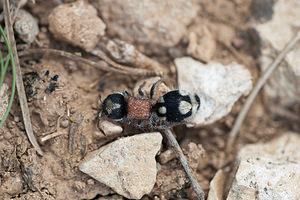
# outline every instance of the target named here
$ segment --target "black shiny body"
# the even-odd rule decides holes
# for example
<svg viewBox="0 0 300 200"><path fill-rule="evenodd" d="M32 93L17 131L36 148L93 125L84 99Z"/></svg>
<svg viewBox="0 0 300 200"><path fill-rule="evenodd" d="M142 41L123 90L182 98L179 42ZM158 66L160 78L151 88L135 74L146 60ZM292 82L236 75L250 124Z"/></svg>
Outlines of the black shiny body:
<svg viewBox="0 0 300 200"><path fill-rule="evenodd" d="M158 115L160 117L166 117L166 121L171 122L181 122L192 115L192 110L184 114L180 113L179 108L180 102L185 101L191 104L191 99L189 95L184 96L179 93L179 90L173 90L175 91L171 91L162 96L164 100L164 102L163 103L159 103L159 102L154 105L154 110ZM158 109L162 106L164 106L166 109L166 113L164 114L159 113Z"/></svg>
<svg viewBox="0 0 300 200"><path fill-rule="evenodd" d="M151 109L128 109L128 102L129 98L133 99L128 93L128 92L109 94L102 104L102 108L99 114L99 119L100 121L102 111L108 118L124 123L125 123L144 129L159 129L169 127L180 124L189 123L190 120L199 109L200 107L200 99L198 95L194 93L189 92L180 90L174 90L167 93L162 96L156 100L152 99L152 97L155 89L151 88L151 98L140 97L144 100L148 100L152 102ZM146 119L136 119L128 116L139 116L141 113L128 113L130 112L148 112L146 113L142 113L145 116L150 116ZM138 98L133 98L138 100L136 100L136 106L143 106L143 104L140 104Z"/></svg>
<svg viewBox="0 0 300 200"><path fill-rule="evenodd" d="M105 115L109 118L116 120L123 118L127 114L126 107L126 103L124 95L120 93L113 93L115 94L111 94L103 101L102 106L102 110Z"/></svg>

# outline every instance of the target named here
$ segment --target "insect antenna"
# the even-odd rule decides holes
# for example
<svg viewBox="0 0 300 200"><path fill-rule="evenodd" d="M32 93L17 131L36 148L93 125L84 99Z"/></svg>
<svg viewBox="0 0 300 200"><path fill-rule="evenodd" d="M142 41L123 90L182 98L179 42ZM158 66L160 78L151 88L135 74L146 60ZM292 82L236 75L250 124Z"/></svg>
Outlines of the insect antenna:
<svg viewBox="0 0 300 200"><path fill-rule="evenodd" d="M99 97L99 101L101 102L102 105L103 103L103 101L100 94L99 93L98 99Z"/></svg>
<svg viewBox="0 0 300 200"><path fill-rule="evenodd" d="M100 123L102 115L103 109L102 104L103 106L103 101L100 94L99 93L99 98L98 96L100 103L101 101L101 106L100 110L98 114L97 121L96 125L98 130L100 131L106 136L105 132L103 130L100 126Z"/></svg>

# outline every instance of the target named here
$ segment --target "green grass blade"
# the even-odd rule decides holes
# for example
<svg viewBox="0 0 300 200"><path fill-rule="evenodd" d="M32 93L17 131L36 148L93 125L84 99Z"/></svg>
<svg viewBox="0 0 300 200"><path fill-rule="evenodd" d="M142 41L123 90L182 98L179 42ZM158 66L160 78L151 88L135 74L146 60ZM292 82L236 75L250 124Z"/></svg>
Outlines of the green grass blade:
<svg viewBox="0 0 300 200"><path fill-rule="evenodd" d="M5 76L5 73L10 59L11 63L13 76L12 85L12 90L8 106L5 114L0 123L0 128L2 127L8 115L12 105L15 92L16 81L15 80L15 65L12 52L11 47L9 43L2 27L3 26L0 26L0 30L1 34L5 41L5 43L8 49L8 54L6 62L4 68L3 72L2 70L2 64L1 67L1 79L2 77L2 72ZM2 85L4 80L4 76L3 78L3 79L0 86L3 86ZM3 62L2 60L2 62L1 65ZM2 57L2 54L1 55ZM1 90L1 87L0 88Z"/></svg>
<svg viewBox="0 0 300 200"><path fill-rule="evenodd" d="M7 68L10 60L10 56L12 52L9 52L6 58L5 64L3 67L3 61L2 52L1 55L1 69L0 84L0 89L2 88L2 84L3 84ZM1 25L0 27L0 32L2 36L4 39L5 41L5 38L7 42L7 39L3 29ZM7 46L9 44L5 42Z"/></svg>
<svg viewBox="0 0 300 200"><path fill-rule="evenodd" d="M2 68L4 67L3 64L4 66L2 53L0 50L0 60L1 64L0 62L1 66L1 75L2 73Z"/></svg>
<svg viewBox="0 0 300 200"><path fill-rule="evenodd" d="M3 75L4 73L4 63L2 53L0 50L0 63L1 61L0 66L1 64L0 68L1 66L0 71L1 69L0 79L1 79L1 77L5 75ZM2 87L2 84L1 80L0 81L0 91Z"/></svg>

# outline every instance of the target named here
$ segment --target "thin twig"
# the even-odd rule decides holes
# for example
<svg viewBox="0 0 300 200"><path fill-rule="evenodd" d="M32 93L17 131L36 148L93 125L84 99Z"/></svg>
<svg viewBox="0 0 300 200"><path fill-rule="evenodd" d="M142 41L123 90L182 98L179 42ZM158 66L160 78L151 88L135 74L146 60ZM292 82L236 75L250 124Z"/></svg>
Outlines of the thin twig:
<svg viewBox="0 0 300 200"><path fill-rule="evenodd" d="M10 4L10 8L12 11L13 7L13 6L15 2L15 0L11 0ZM1 23L4 18L4 12L1 12L0 17L0 21Z"/></svg>
<svg viewBox="0 0 300 200"><path fill-rule="evenodd" d="M12 24L14 23L18 12L19 12L20 8L24 6L27 2L27 0L11 0L10 3L10 12L12 20ZM0 15L0 23L3 19L3 11Z"/></svg>
<svg viewBox="0 0 300 200"><path fill-rule="evenodd" d="M22 114L27 135L29 139L29 140L34 147L38 153L38 154L43 155L43 153L39 146L35 137L33 133L32 126L30 119L30 113L29 111L26 97L23 83L21 70L17 52L16 46L13 29L12 27L10 11L9 6L9 2L8 0L4 0L3 3L4 15L7 33L7 37L9 42L12 49L13 55L16 71L16 83L19 99L22 112Z"/></svg>
<svg viewBox="0 0 300 200"><path fill-rule="evenodd" d="M114 72L119 73L125 75L147 76L155 76L158 74L157 72L143 69L132 68L119 65L117 67L115 66L111 67L109 66L105 63L106 62L111 65L112 64L110 60L106 60L98 62L92 61L73 54L68 52L62 51L63 50L49 49L39 48L37 49L29 49L19 52L19 57L35 54L39 54L37 55L44 54L51 54L53 55L65 57L71 60L81 62L89 65L101 70L109 72ZM104 56L103 59L105 59Z"/></svg>
<svg viewBox="0 0 300 200"><path fill-rule="evenodd" d="M129 69L138 71L143 70L145 69L142 69L127 67L126 65L126 67L117 63L112 60L102 52L96 49L93 51L96 52L96 55L106 62L112 66L117 69L122 70L125 68L129 68ZM160 71L156 70L156 72L154 71L149 71L154 73L155 73L156 77L157 76L161 76L163 74ZM150 70L146 70L148 71Z"/></svg>
<svg viewBox="0 0 300 200"><path fill-rule="evenodd" d="M284 118L288 120L295 121L300 121L300 116L297 116L299 115L288 110L276 105L273 105L269 107L269 110L273 113L280 116L280 117Z"/></svg>
<svg viewBox="0 0 300 200"><path fill-rule="evenodd" d="M64 132L59 130L60 121L62 118L62 116L59 116L57 120L56 127L52 130L43 136L39 138L39 143L43 145L44 145L47 140L54 138L61 135L65 134Z"/></svg>
<svg viewBox="0 0 300 200"><path fill-rule="evenodd" d="M84 117L83 116L81 113L79 113L76 118L75 122L72 122L70 126L69 133L69 139L68 148L69 152L71 155L74 154L74 145L75 135L79 126L83 120Z"/></svg>
<svg viewBox="0 0 300 200"><path fill-rule="evenodd" d="M255 98L259 92L262 87L271 75L273 72L279 65L288 52L291 50L300 39L300 32L297 33L297 34L288 44L277 57L274 61L267 69L262 76L258 81L248 98L243 107L236 120L231 132L230 133L229 139L227 145L227 150L230 151L237 136L239 130Z"/></svg>
<svg viewBox="0 0 300 200"><path fill-rule="evenodd" d="M196 178L193 174L182 151L180 147L171 130L169 129L164 129L166 130L162 130L162 131L166 136L169 142L173 148L176 154L184 169L186 173L192 184L194 190L199 200L203 200L204 198L204 193L201 187Z"/></svg>

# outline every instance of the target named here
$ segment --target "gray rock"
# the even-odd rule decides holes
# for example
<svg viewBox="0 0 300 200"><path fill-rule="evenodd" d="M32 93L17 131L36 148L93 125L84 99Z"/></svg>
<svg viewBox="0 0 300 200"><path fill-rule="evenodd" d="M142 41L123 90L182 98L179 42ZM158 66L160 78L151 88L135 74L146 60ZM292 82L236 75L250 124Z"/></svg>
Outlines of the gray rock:
<svg viewBox="0 0 300 200"><path fill-rule="evenodd" d="M241 149L238 155L237 161L238 163L238 169L235 176L234 181L227 198L228 200L247 199L269 200L270 199L283 199L296 200L300 199L300 152L299 150L300 138L299 134L293 133L287 133L265 144L256 144L248 145Z"/></svg>
<svg viewBox="0 0 300 200"><path fill-rule="evenodd" d="M113 35L117 34L122 39L130 42L151 43L167 47L175 45L185 33L187 25L191 23L192 19L197 15L198 6L190 0L168 0L164 1L156 0L99 0L90 2L101 12L101 14L108 27L108 31Z"/></svg>
<svg viewBox="0 0 300 200"><path fill-rule="evenodd" d="M89 175L100 182L110 187L119 194L127 198L134 199L139 199L144 195L150 193L156 181L156 175L157 171L156 166L155 156L160 149L162 140L161 134L157 132L152 133L146 133L123 138L104 146L88 155L82 163L80 164L79 169L83 172Z"/></svg>
<svg viewBox="0 0 300 200"><path fill-rule="evenodd" d="M204 64L189 57L184 57L175 59L175 64L177 68L179 89L187 90L198 93L201 101L200 110L193 119L190 126L198 126L212 123L227 115L231 110L235 102L243 95L247 95L252 89L252 77L249 71L243 66L239 64L233 63L225 66L216 62L211 62Z"/></svg>
<svg viewBox="0 0 300 200"><path fill-rule="evenodd" d="M56 7L51 13L48 18L49 22L49 27L50 31L54 34L54 36L61 40L77 46L81 47L87 51L91 51L96 45L99 41L100 37L104 35L106 26L102 21L97 15L97 10L91 5L85 1L79 0L75 2L68 4L63 4Z"/></svg>
<svg viewBox="0 0 300 200"><path fill-rule="evenodd" d="M262 55L260 61L262 70L265 70L274 60L279 53L288 43L298 31L300 27L300 11L299 13L300 3L298 0L294 0L286 1L282 0L274 1L274 6L263 2L267 0L255 0L259 2L261 6L256 9L263 11L270 7L273 9L272 17L267 21L262 22L257 20L255 27L262 41L262 45L261 49ZM277 70L275 70L264 88L265 93L272 99L278 101L282 104L288 106L300 101L300 89L299 85L300 81L300 60L299 56L300 50L300 45L296 45L287 55L284 60L280 65Z"/></svg>

